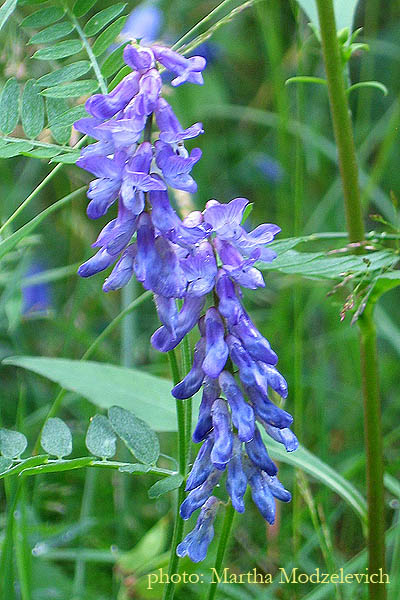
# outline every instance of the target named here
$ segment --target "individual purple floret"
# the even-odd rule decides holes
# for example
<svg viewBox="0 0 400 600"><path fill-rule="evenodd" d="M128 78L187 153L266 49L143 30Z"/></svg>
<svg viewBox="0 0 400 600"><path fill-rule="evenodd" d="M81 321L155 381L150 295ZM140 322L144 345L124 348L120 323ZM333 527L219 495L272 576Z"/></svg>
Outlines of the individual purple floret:
<svg viewBox="0 0 400 600"><path fill-rule="evenodd" d="M213 524L220 501L212 495L204 504L201 511L195 527L184 539L177 547L177 555L181 557L188 555L193 562L201 562L206 556L208 547L214 536L214 531Z"/></svg>

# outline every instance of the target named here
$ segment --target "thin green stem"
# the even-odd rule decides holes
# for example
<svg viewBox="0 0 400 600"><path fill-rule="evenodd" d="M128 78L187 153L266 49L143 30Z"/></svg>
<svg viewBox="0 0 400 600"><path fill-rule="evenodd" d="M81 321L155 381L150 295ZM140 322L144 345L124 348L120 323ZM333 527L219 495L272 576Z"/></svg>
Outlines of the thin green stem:
<svg viewBox="0 0 400 600"><path fill-rule="evenodd" d="M0 136L0 140L7 142L28 142L35 146L51 150L59 150L61 154L61 152L74 152L74 148L70 146L66 146L58 144L54 144L43 142L39 140L33 140L29 139L29 140L22 138L6 136Z"/></svg>
<svg viewBox="0 0 400 600"><path fill-rule="evenodd" d="M317 0L323 53L327 78L330 103L332 121L337 144L344 197L347 227L350 242L358 242L364 239L364 226L360 198L358 168L349 106L344 83L343 70L337 38L334 9L332 0Z"/></svg>
<svg viewBox="0 0 400 600"><path fill-rule="evenodd" d="M225 514L220 537L214 568L214 572L220 577L222 573L223 562L230 535L230 534L235 513L235 511L230 501L225 510ZM218 584L211 582L206 600L214 600L216 593Z"/></svg>
<svg viewBox="0 0 400 600"><path fill-rule="evenodd" d="M373 319L373 307L367 307L359 320L360 332L361 367L363 387L364 407L364 421L367 471L367 492L369 529L368 536L369 564L369 573L379 573L379 568L385 573L385 528L383 472L384 474L382 430L378 372L376 367L378 360L376 341L376 328ZM383 600L386 596L385 585L370 583L370 598L374 600Z"/></svg>
<svg viewBox="0 0 400 600"><path fill-rule="evenodd" d="M180 506L185 497L184 483L183 482L178 491L174 529L172 538L168 571L168 583L165 585L163 593L163 600L170 600L174 597L175 585L171 580L171 576L178 571L179 558L176 553L176 548L182 539L184 530L184 522L181 517L179 512ZM185 479L187 464L186 439L186 422L185 405L183 401L176 399L176 407L178 426L178 454L179 472ZM180 373L175 351L171 350L168 354L174 386L181 380Z"/></svg>
<svg viewBox="0 0 400 600"><path fill-rule="evenodd" d="M104 79L100 69L99 65L90 45L87 38L80 25L78 20L72 12L68 11L69 16L74 25L77 32L81 39L93 68L95 74L97 79L102 93L107 95L108 91L107 86Z"/></svg>
<svg viewBox="0 0 400 600"><path fill-rule="evenodd" d="M360 332L360 349L363 386L366 459L368 510L368 540L369 574L385 572L385 533L382 440L378 375L378 366L376 342L376 330L372 315L372 307L368 306L359 320ZM347 226L350 242L359 242L365 239L358 179L358 170L352 126L347 97L344 86L342 66L337 39L333 0L317 0L317 4L323 52L328 84L331 112L338 152L343 187ZM369 582L369 596L371 600L384 600L386 596L385 584Z"/></svg>
<svg viewBox="0 0 400 600"><path fill-rule="evenodd" d="M21 483L20 498L17 504L17 509L14 513L14 543L20 590L21 596L21 600L31 600L31 554L28 537L27 508L27 498L26 481L23 477Z"/></svg>

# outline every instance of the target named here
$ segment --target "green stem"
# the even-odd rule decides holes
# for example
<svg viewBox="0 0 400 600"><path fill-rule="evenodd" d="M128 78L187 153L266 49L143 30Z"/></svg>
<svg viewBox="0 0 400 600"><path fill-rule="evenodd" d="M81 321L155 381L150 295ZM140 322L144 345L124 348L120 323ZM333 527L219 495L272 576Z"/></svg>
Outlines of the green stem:
<svg viewBox="0 0 400 600"><path fill-rule="evenodd" d="M378 573L380 568L385 573L385 543L382 432L381 424L376 339L376 330L372 315L372 308L367 306L361 319L359 318L361 366L363 385L366 461L368 508L368 540L369 574ZM324 58L327 77L332 119L339 156L339 162L343 187L347 226L350 242L362 242L365 238L360 195L358 181L358 171L353 133L348 102L344 86L342 66L337 39L333 0L317 0L317 4ZM387 597L384 584L370 582L369 587L369 596L371 600L383 600Z"/></svg>
<svg viewBox="0 0 400 600"><path fill-rule="evenodd" d="M374 308L368 305L359 321L360 329L360 346L364 404L364 420L367 472L367 492L369 528L368 535L369 565L369 573L378 573L380 568L385 572L385 517L384 513L383 450L380 397L379 397L378 360L376 341L376 330L372 312ZM383 600L386 596L385 585L370 583L370 598L374 600Z"/></svg>
<svg viewBox="0 0 400 600"><path fill-rule="evenodd" d="M342 64L338 44L333 4L332 0L317 0L323 52L328 85L332 121L337 145L344 197L347 227L350 242L358 242L363 241L365 235L360 198L357 161L351 120L347 95L345 89Z"/></svg>
<svg viewBox="0 0 400 600"><path fill-rule="evenodd" d="M78 20L72 12L68 11L69 16L74 25L77 32L81 39L84 46L89 59L91 63L102 93L107 95L108 91L107 86L104 79L100 69L99 65L90 45L87 38L80 25Z"/></svg>
<svg viewBox="0 0 400 600"><path fill-rule="evenodd" d="M230 501L226 508L225 515L220 535L220 539L219 543L214 568L219 578L222 573L223 560L226 550L235 513L234 509ZM216 593L218 584L211 582L209 590L207 600L214 600Z"/></svg>
<svg viewBox="0 0 400 600"><path fill-rule="evenodd" d="M175 585L171 580L171 576L178 571L179 558L176 553L176 548L182 539L184 530L184 522L181 517L179 512L180 506L186 496L183 482L178 491L173 537L171 542L170 559L168 569L168 583L165 585L163 593L163 600L170 600L174 597ZM179 472L185 479L187 464L186 439L186 413L184 401L176 399L176 407L178 426L178 452ZM171 350L168 354L174 386L180 381L181 377L175 351Z"/></svg>

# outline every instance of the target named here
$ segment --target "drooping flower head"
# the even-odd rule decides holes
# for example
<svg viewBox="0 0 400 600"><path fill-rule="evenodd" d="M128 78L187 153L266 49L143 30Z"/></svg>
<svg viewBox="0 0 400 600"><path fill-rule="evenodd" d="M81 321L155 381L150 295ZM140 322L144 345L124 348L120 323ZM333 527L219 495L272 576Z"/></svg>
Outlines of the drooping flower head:
<svg viewBox="0 0 400 600"><path fill-rule="evenodd" d="M77 122L74 127L98 141L83 149L77 164L97 177L89 186L88 216L93 219L105 215L113 203L118 205L117 217L103 228L93 246L100 250L80 267L79 274L86 278L115 264L103 287L106 292L122 288L134 274L147 290L152 290L161 326L152 336L152 345L161 352L171 351L197 324L200 334L194 350L193 364L188 374L171 390L176 399L186 399L203 388L198 421L193 433L193 442L202 444L186 482L187 496L179 508L182 519L188 519L200 508L200 514L195 527L178 546L177 553L196 562L203 560L214 534L213 523L220 501L212 495L222 480L234 509L241 514L245 511L244 495L249 484L253 500L268 523L275 522L275 498L288 503L290 494L277 479L278 469L270 457L264 441L268 436L283 444L288 452L294 451L299 443L290 429L293 420L290 414L274 402L276 396L287 398L287 383L276 367L279 358L244 309L241 288L255 289L266 285L256 261L272 261L276 255L269 246L280 229L274 224L261 224L250 232L242 225L248 200L239 196L226 204L210 199L203 212L195 211L182 220L169 202L168 187L193 193L198 189L190 171L202 156L199 147L187 152L183 142L204 133L201 122L184 129L165 98L161 98L162 84L157 64L173 72L172 86L176 87L186 82L202 84L205 59L199 56L186 58L167 48L156 45L144 48L133 44L125 47L124 60L133 70L108 95L96 94L87 101L86 108L90 116ZM156 124L159 132L153 145L152 127ZM176 299L184 300L179 311Z"/></svg>

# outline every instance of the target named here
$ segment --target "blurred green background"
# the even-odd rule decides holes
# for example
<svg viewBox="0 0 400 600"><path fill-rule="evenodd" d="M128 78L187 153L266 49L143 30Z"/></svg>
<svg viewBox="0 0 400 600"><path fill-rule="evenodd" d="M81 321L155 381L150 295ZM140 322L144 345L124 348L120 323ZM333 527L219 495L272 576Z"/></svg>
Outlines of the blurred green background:
<svg viewBox="0 0 400 600"><path fill-rule="evenodd" d="M175 199L182 211L201 207L212 197L224 202L241 195L255 202L250 223L274 222L282 228L281 238L320 232L345 232L343 202L325 86L309 84L284 85L287 78L302 74L324 76L318 40L293 1L260 1L223 26L201 48L209 60L204 86L166 87L165 94L185 127L202 120L206 134L196 141L204 153L194 172L199 192L192 198L181 195ZM29 480L28 537L33 553L33 599L97 599L160 598L160 589L147 590L145 573L168 563L166 553L171 533L173 494L149 502L147 490L154 477L79 471L38 476ZM365 496L362 406L356 326L351 326L349 314L342 323L339 316L350 290L344 286L328 297L334 284L268 272L266 289L245 294L245 302L258 327L281 357L279 365L290 386L286 408L295 414L294 428L303 445L351 481ZM0 358L21 354L78 359L120 309L124 300L120 291L105 295L101 290L103 274L84 281L76 276L77 265L92 254L90 245L109 217L91 223L85 215L86 201L84 195L44 221L29 241L3 259L0 277ZM376 78L389 88L387 97L375 89L353 91L350 95L368 231L389 229L369 216L378 214L399 230L398 199L400 195L399 142L400 108L400 3L396 1L361 0L354 25L364 28L359 39L370 44L370 53L355 53L348 74L352 82ZM268 528L249 500L245 515L237 517L225 565L241 574L256 567L260 573L275 573L279 566L307 571L339 568L365 547L359 519L343 501L319 483L299 472L297 484L293 467L281 465L281 480L295 492L294 504L280 506L276 526ZM399 473L399 373L400 341L399 290L393 290L380 301L377 311L386 469L395 479ZM57 386L35 375L5 366L2 370L1 425L20 428L33 444ZM156 375L169 376L167 359L150 348L149 337L158 325L151 300L146 302L135 315L101 344L92 359L138 367ZM0 72L3 81L14 74L22 82L47 72L49 66L29 59L33 51L19 23L33 8L22 3L1 33ZM17 157L0 161L1 221L5 221L50 170L47 161ZM156 38L172 44L215 6L215 2L159 1L162 28ZM86 173L67 164L12 225L8 234L58 199L89 181ZM301 598L316 590L314 586L276 585L264 586L252 584L221 586L217 598ZM84 455L84 433L94 409L85 399L67 396L61 415L74 431L74 456ZM41 290L42 300L29 308L21 279L29 273L63 268ZM329 588L317 598L365 598L365 586ZM388 526L396 522L399 505L391 486L387 492ZM184 559L184 569L207 573L217 550L214 543L204 564L196 567ZM204 592L199 585L179 588L177 598L200 598ZM82 588L76 566L80 548L85 550L86 579ZM344 247L345 240L331 240L307 245L307 250ZM163 451L176 456L174 434L161 434ZM0 530L5 520L5 496L0 492ZM144 545L125 555L147 535ZM113 4L100 0L96 10ZM134 284L125 294L138 294ZM138 5L128 0L127 12Z"/></svg>

